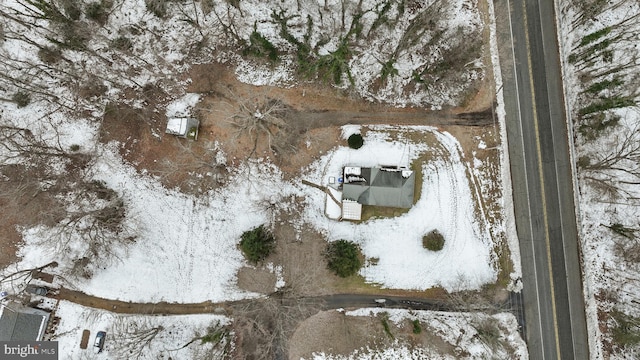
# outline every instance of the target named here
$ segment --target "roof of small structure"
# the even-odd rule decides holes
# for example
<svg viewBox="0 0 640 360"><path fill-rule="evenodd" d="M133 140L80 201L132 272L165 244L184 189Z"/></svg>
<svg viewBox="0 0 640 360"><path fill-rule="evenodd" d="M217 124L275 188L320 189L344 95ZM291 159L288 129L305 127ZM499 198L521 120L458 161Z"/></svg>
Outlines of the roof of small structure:
<svg viewBox="0 0 640 360"><path fill-rule="evenodd" d="M185 137L187 134L190 128L197 127L199 126L199 120L192 118L168 118L167 124L166 133L174 135L181 136Z"/></svg>
<svg viewBox="0 0 640 360"><path fill-rule="evenodd" d="M364 205L370 205L403 208L411 208L413 204L414 191L415 185L415 176L414 172L406 169L366 168L361 168L357 171L347 172L357 168L350 167L345 169L342 199L352 200Z"/></svg>
<svg viewBox="0 0 640 360"><path fill-rule="evenodd" d="M361 221L362 209L362 205L354 201L346 200L342 200L342 219L347 220Z"/></svg>
<svg viewBox="0 0 640 360"><path fill-rule="evenodd" d="M0 305L0 341L34 340L37 341L42 340L49 317L49 313L35 308L26 308L22 307L18 304L12 303L12 306Z"/></svg>

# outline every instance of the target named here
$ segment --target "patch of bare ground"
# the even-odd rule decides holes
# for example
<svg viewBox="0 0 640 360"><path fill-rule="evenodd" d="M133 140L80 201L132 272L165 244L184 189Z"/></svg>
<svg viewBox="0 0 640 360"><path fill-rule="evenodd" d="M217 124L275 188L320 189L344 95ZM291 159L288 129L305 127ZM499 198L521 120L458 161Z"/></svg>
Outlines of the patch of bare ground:
<svg viewBox="0 0 640 360"><path fill-rule="evenodd" d="M166 118L163 114L164 104L168 97L158 86L147 86L139 93L128 92L126 98L143 98L144 108L134 108L120 103L108 106L104 117L100 140L105 143L114 140L119 142L121 155L139 170L157 176L166 187L179 189L189 193L196 193L220 186L226 177L226 166L234 166L249 158L268 158L279 166L287 178L297 175L301 169L340 143L339 126L349 123L383 123L444 126L451 123L476 125L488 123L485 114L470 115L469 111L480 111L492 107L491 78L487 76L470 95L466 105L449 111L433 111L417 108L400 109L355 98L345 91L321 84L302 84L293 88L282 88L266 86L255 86L239 82L230 68L223 64L194 65L187 76L193 80L186 91L204 94L195 111L201 122L199 140L194 142L165 135ZM218 150L224 151L227 161L222 164L215 161Z"/></svg>
<svg viewBox="0 0 640 360"><path fill-rule="evenodd" d="M482 37L484 45L482 53L482 61L484 69L484 77L481 81L477 83L476 87L469 90L466 98L463 102L461 106L453 108L451 112L458 113L466 113L481 112L492 107L495 102L496 90L495 86L493 68L491 54L489 50L490 38L490 30L489 26L491 19L488 7L487 0L478 0L477 5L483 24Z"/></svg>
<svg viewBox="0 0 640 360"><path fill-rule="evenodd" d="M171 136L164 133L166 125L166 117L159 115L153 110L158 104L149 104L148 108L137 109L123 104L110 104L106 109L100 133L100 141L106 143L117 141L121 156L139 171L147 173L158 178L166 188L177 188L186 193L193 193L198 194L217 187L224 182L227 172L225 164L217 162L216 157L218 151L214 143L205 139L196 142Z"/></svg>
<svg viewBox="0 0 640 360"><path fill-rule="evenodd" d="M355 98L341 90L321 84L302 84L292 88L282 88L267 86L255 86L238 82L230 68L222 64L194 65L189 74L193 81L186 91L204 94L197 110L201 123L201 137L210 141L217 141L232 166L251 157L268 158L282 168L286 176L290 176L337 144L339 127L345 124L392 124L444 126L450 124L467 124L475 126L492 123L485 113L493 104L491 78L484 79L470 94L467 105L453 110L435 111L419 108L396 108ZM469 114L470 111L482 111L476 114Z"/></svg>
<svg viewBox="0 0 640 360"><path fill-rule="evenodd" d="M316 230L307 224L295 228L291 222L283 222L275 227L274 233L278 239L274 260L277 264L282 264L284 280L287 285L286 292L294 297L306 296L323 295L335 292L334 283L337 277L328 270L326 261L323 255L327 244L326 238ZM291 221L294 215L289 213Z"/></svg>
<svg viewBox="0 0 640 360"><path fill-rule="evenodd" d="M440 288L434 288L422 291L397 289L385 289L375 284L366 283L364 278L358 275L345 278L338 277L328 269L324 253L328 243L326 237L320 232L309 224L300 222L298 213L295 211L278 213L273 226L273 232L277 240L275 251L259 266L255 268L242 268L238 274L238 284L241 289L266 294L273 292L273 273L264 264L273 263L282 267L282 275L286 284L284 288L279 290L286 298L294 298L309 297L341 293L349 293L391 295L411 297L421 297L433 299L443 299L447 298L447 292ZM267 279L265 285L253 284L257 278Z"/></svg>
<svg viewBox="0 0 640 360"><path fill-rule="evenodd" d="M237 274L237 283L239 288L249 291L264 294L270 294L274 292L277 278L274 273L263 268L254 268L245 266L240 269Z"/></svg>
<svg viewBox="0 0 640 360"><path fill-rule="evenodd" d="M307 319L297 327L290 341L289 359L296 360L303 358L310 359L314 353L322 352L334 355L348 355L359 349L364 350L368 348L372 350L387 348L395 341L386 333L382 324L382 316L370 317L348 316L338 311L323 311ZM422 331L418 334L413 334L413 325L409 320L397 325L388 320L389 331L401 344L405 344L410 348L419 347L431 349L440 354L454 354L453 346L434 334L429 328L421 324Z"/></svg>
<svg viewBox="0 0 640 360"><path fill-rule="evenodd" d="M294 225L297 215L293 213L280 213L272 231L277 241L275 251L266 259L265 263L274 263L282 266L283 276L286 286L282 291L285 296L295 298L330 294L336 292L336 282L340 284L340 278L330 272L327 268L326 261L323 255L327 244L326 238L316 230L308 224ZM275 275L263 265L249 271L242 268L238 274L238 286L245 290L254 291L260 286L251 284L255 281L250 277L261 278L274 276L274 281L269 280L268 284L274 285L275 281ZM267 294L273 292L273 285L269 290L268 285L258 292Z"/></svg>

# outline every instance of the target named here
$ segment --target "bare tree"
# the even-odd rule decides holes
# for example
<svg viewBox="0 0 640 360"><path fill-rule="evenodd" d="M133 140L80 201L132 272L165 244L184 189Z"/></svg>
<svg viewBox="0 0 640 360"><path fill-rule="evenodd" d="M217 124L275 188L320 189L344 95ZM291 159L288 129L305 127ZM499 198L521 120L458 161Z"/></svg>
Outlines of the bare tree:
<svg viewBox="0 0 640 360"><path fill-rule="evenodd" d="M160 325L153 325L147 320L132 319L128 317L119 317L114 323L112 332L116 341L114 341L115 347L112 351L117 358L128 359L139 359L145 357L145 349L148 349L157 337L160 334L166 329Z"/></svg>
<svg viewBox="0 0 640 360"><path fill-rule="evenodd" d="M278 100L266 97L251 98L237 104L237 109L231 117L227 120L237 129L236 138L243 136L248 136L254 145L250 156L254 155L260 141L266 141L268 146L275 154L289 152L291 145L282 140L287 138L288 125L283 119L286 108L282 102Z"/></svg>
<svg viewBox="0 0 640 360"><path fill-rule="evenodd" d="M50 263L37 267L25 269L16 269L12 270L6 269L0 275L0 284L4 290L8 288L12 289L14 293L18 293L22 291L26 288L26 285L30 283L34 277L36 275L43 270L52 267L50 268L58 266L57 262L50 262Z"/></svg>
<svg viewBox="0 0 640 360"><path fill-rule="evenodd" d="M282 359L287 358L288 341L299 322L318 312L321 307L320 303L309 300L281 297L285 293L278 293L266 299L262 299L235 306L233 310L234 318L233 327L237 337L237 357L245 359L261 360Z"/></svg>
<svg viewBox="0 0 640 360"><path fill-rule="evenodd" d="M184 345L179 348L167 350L170 354L176 354L182 350L188 348L190 348L192 352L193 358L208 360L212 360L225 359L231 357L232 345L232 335L229 326L221 324L219 321L208 326L205 333L203 334L196 332L194 337Z"/></svg>
<svg viewBox="0 0 640 360"><path fill-rule="evenodd" d="M632 201L637 200L637 196L630 190L630 186L634 187L640 184L640 125L636 125L635 127L626 129L622 131L617 131L612 140L607 152L599 152L582 158L581 163L581 169L585 172L584 178L614 198L619 196L623 196Z"/></svg>
<svg viewBox="0 0 640 360"><path fill-rule="evenodd" d="M160 164L161 166L150 171L153 175L158 176L172 185L174 179L181 179L184 173L198 174L187 179L178 184L182 192L199 194L221 186L225 184L228 176L228 170L223 160L219 156L221 153L214 141L200 140L198 142L188 141L183 141L175 137L174 141L177 146L177 151L172 153L172 158L164 158Z"/></svg>
<svg viewBox="0 0 640 360"><path fill-rule="evenodd" d="M57 126L45 115L37 127L47 126L39 131L43 134L36 134L29 129L6 123L0 124L0 160L7 165L0 166L1 173L14 185L10 187L1 186L2 196L6 196L5 191L11 191L14 196L24 197L29 191L32 199L41 193L46 193L50 199L49 204L38 212L37 219L29 219L33 222L46 224L51 232L41 240L41 244L49 247L55 255L61 258L77 255L73 260L75 265L71 269L71 274L90 276L88 264L106 266L118 255L122 248L115 245L126 245L135 240L134 231L125 223L126 207L121 197L103 182L91 179L89 173L93 162L91 153L82 153L69 149L65 149L61 144ZM82 254L76 254L71 250L84 249ZM13 163L24 163L29 165L19 166Z"/></svg>
<svg viewBox="0 0 640 360"><path fill-rule="evenodd" d="M67 206L74 210L68 210L66 216L53 228L50 236L41 241L42 245L49 246L55 254L61 257L67 257L72 256L73 266L69 271L69 275L88 278L92 276L93 269L97 267L105 267L121 257L128 246L136 241L135 231L125 219L127 215L126 207L122 198L102 181L93 180L72 183L73 190L66 193ZM78 254L78 249L82 249Z"/></svg>

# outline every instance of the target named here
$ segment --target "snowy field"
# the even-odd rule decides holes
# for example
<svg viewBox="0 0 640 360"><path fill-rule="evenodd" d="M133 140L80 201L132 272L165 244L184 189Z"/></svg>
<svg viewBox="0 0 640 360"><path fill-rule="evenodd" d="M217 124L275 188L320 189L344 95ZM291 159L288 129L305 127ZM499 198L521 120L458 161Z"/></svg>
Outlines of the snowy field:
<svg viewBox="0 0 640 360"><path fill-rule="evenodd" d="M407 165L422 154L429 152L433 159L422 164L423 180L421 197L409 212L397 218L371 220L358 224L328 219L324 214L324 194L315 189L301 188L297 179L291 182L284 181L276 168L266 163L253 163L237 170L227 186L200 198L195 198L164 188L151 177L140 175L129 165L125 165L111 146L105 147L94 169L93 178L103 180L123 197L131 215L129 219L138 232L136 241L121 258L106 269L98 269L90 280L73 283L88 293L100 297L139 302L179 302L222 301L257 296L239 290L235 284L237 271L246 263L236 246L242 233L270 220L259 204L265 199L285 207L293 206L288 199L293 195L303 196L307 199L300 221L309 221L331 241L343 238L360 243L366 258L379 258L378 264L365 266L360 272L367 281L389 288L422 290L438 286L451 290L477 289L496 280L495 255L486 220L476 205L477 198L468 176L469 170L461 160L461 148L451 135L428 128L410 128L375 126L367 131L364 145L359 151L340 146L310 166L303 177L308 180L322 182L327 175L339 173L342 166L349 164L368 166L397 163ZM68 267L75 254L68 252L66 262L44 245L47 236L53 229L40 227L25 230L26 245L21 249L22 260L18 267L27 268L54 261ZM437 228L446 238L444 250L434 253L422 248L422 236ZM430 146L403 138L411 131L434 141ZM390 140L388 132L399 132L400 140ZM346 127L345 136L355 128Z"/></svg>
<svg viewBox="0 0 640 360"><path fill-rule="evenodd" d="M221 328L230 323L230 319L219 315L210 315L151 316L139 315L117 315L109 312L87 308L62 300L55 309L56 316L60 317L60 322L57 326L56 336L52 340L58 341L59 351L62 359L123 359L127 358L146 359L160 359L164 358L189 359L207 358L208 354L219 354L211 343L204 344L199 340L192 341L207 334L209 328ZM93 343L97 331L106 331L104 351L99 354L94 354ZM80 344L84 328L90 331L89 343L87 349L81 349ZM231 342L227 346L234 346Z"/></svg>
<svg viewBox="0 0 640 360"><path fill-rule="evenodd" d="M496 273L492 241L488 232L488 225L482 213L478 212L476 193L472 194L473 185L468 177L470 169L462 162L460 145L451 135L439 132L432 128L417 127L371 126L366 133L364 146L357 151L343 146L325 155L317 162L309 166L306 178L314 182L326 184L327 176L339 177L343 166L376 166L382 164L393 164L410 167L412 161L427 152L433 159L422 164L423 181L421 197L408 213L394 218L374 219L361 223L337 222L326 217L323 212L325 199L324 194L313 190L306 193L307 203L305 217L331 240L347 239L360 244L366 257L379 259L378 263L365 266L360 272L368 282L379 284L387 288L422 290L439 286L451 291L480 288L484 284L495 281ZM422 248L422 237L435 228L445 236L445 246L440 252L432 252ZM405 137L411 134L434 141L432 145L416 143ZM345 138L361 129L346 126L343 133ZM398 139L392 141L390 133L397 133Z"/></svg>
<svg viewBox="0 0 640 360"><path fill-rule="evenodd" d="M380 350L376 350L369 348L362 348L347 356L322 353L314 353L312 360L392 360L401 359L412 360L425 359L442 360L465 359L501 359L524 360L529 359L526 344L520 336L516 319L512 314L504 313L493 315L489 315L478 313L448 313L428 311L411 311L395 309L364 308L346 312L346 316L355 316L359 317L374 316L386 313L390 322L397 324L408 321L418 320L420 324L452 346L455 354L444 354L436 348L411 344L401 343L396 340L393 346ZM495 344L484 342L478 328L488 321L493 321L503 332Z"/></svg>
<svg viewBox="0 0 640 360"><path fill-rule="evenodd" d="M200 97L194 94L183 96L188 81L183 76L191 63L225 62L233 67L239 80L256 85L295 86L295 50L281 35L274 8L290 11L289 25L294 38L311 42L319 57L336 53L358 10L354 2L346 2L346 23L340 25L341 1L242 1L238 9L222 1L214 1L211 9L170 1L164 20L148 12L144 0L115 0L105 25L83 18L81 31L91 35L84 50L64 48L58 63L42 63L39 48L48 44L48 20L33 20L39 26L26 26L19 22L8 22L2 29L7 36L0 47L1 71L11 77L0 83L0 97L10 99L19 89L31 92L30 103L19 109L13 102L0 102L1 126L23 128L49 150L65 153L75 146L94 160L84 180L101 180L123 200L127 213L124 225L134 233L135 242L114 250L115 257L92 270L90 279L60 276L57 284L105 298L139 302L175 302L226 301L259 296L237 288L237 271L247 264L237 247L242 232L272 220L263 203L275 203L283 209L299 210L301 222L309 222L330 241L343 238L357 242L370 262L359 271L366 281L387 288L421 290L439 286L449 290L477 289L496 280L498 270L492 235L505 233L503 228L492 229L478 202L480 160L465 164L460 143L451 135L432 128L371 126L364 128L344 127L344 136L366 129L365 146L357 151L339 146L304 170L299 178L286 182L278 169L267 161L250 161L231 171L227 185L196 198L164 187L157 180L123 161L116 143L102 144L96 140L106 105L121 102L143 109L148 103L142 88L155 85L163 90L162 104L151 112L185 117ZM471 84L485 75L478 49L464 48L465 44L481 44L480 31L483 27L475 2L464 0L415 2L417 8L402 10L395 5L384 11L384 1L362 0L361 30L371 35L355 40L339 86L345 88L353 76L353 89L365 99L400 106L420 106L434 108L456 104ZM344 165L410 164L426 153L431 154L418 170L423 172L422 196L410 211L398 218L370 220L360 224L332 221L323 215L324 194L299 184L304 179L323 184ZM93 333L105 329L110 336L124 333L135 323L164 329L143 357L202 358L192 347L178 350L216 321L225 324L231 320L213 315L172 317L119 316L62 302L56 310L62 320L56 332L63 353L71 358L86 358L77 345L85 323ZM55 271L64 274L87 249L81 236L71 236L63 251L50 240L62 231L58 225L21 228L25 243L19 250L20 261L10 269L32 268L56 260L60 265ZM254 30L278 46L282 59L272 67L261 60L240 58L237 39L248 43ZM429 88L412 82L418 73L443 65L453 53L472 55L470 59L459 58L464 64L463 71L429 80ZM435 15L432 25L438 36L406 36L420 11L429 9ZM421 319L458 319L473 354L485 354L471 338L465 315L423 314ZM434 254L422 248L421 236L437 228L447 239L443 250ZM64 173L64 157L51 159L47 165L58 175ZM20 163L24 154L2 151L3 160ZM10 0L0 5L4 12L22 7L21 2ZM402 355L407 349L400 344L387 352L392 359ZM108 339L105 353L98 358L118 358ZM113 44L127 40L131 42L126 50L118 49ZM387 26L376 25L377 19L397 19ZM409 133L422 135L428 142L410 140ZM78 88L98 91L84 96L75 94ZM504 318L506 328L513 334L514 320ZM304 203L294 203L294 197L305 197ZM512 258L517 259L518 249L511 248ZM381 80L383 69L392 75ZM236 34L227 33L230 23ZM30 79L27 86L18 79ZM78 211L72 205L66 211ZM45 191L51 184L43 182Z"/></svg>

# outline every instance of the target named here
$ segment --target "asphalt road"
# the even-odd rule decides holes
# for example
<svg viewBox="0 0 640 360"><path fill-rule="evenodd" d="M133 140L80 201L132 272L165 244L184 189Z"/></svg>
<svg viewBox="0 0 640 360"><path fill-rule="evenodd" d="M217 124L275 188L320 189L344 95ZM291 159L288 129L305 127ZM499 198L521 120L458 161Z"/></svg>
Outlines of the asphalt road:
<svg viewBox="0 0 640 360"><path fill-rule="evenodd" d="M526 324L526 338L531 359L588 359L589 355L574 205L572 168L570 160L566 115L564 110L562 81L556 36L553 2L549 0L495 0L499 47L507 116L507 133L513 185L516 223L519 238L523 272L523 296Z"/></svg>
<svg viewBox="0 0 640 360"><path fill-rule="evenodd" d="M337 294L319 297L325 304L326 309L350 308L365 307L383 307L417 310L448 311L456 311L451 306L445 302L441 302L422 298L411 298L396 296L370 295L357 294Z"/></svg>

